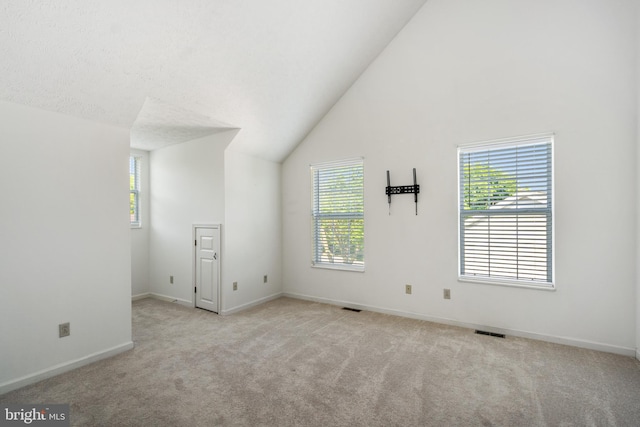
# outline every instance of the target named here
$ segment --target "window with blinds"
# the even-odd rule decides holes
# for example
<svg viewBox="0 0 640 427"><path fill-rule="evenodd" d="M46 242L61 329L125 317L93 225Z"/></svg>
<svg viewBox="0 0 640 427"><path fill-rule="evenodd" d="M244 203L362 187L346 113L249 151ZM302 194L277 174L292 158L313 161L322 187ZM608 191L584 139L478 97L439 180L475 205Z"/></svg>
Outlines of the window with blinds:
<svg viewBox="0 0 640 427"><path fill-rule="evenodd" d="M459 275L461 279L507 284L553 288L553 210L552 135L542 135L463 146L458 149L459 176Z"/></svg>
<svg viewBox="0 0 640 427"><path fill-rule="evenodd" d="M136 157L130 156L129 166L130 172L130 223L132 227L141 227L139 206L140 174L140 158Z"/></svg>
<svg viewBox="0 0 640 427"><path fill-rule="evenodd" d="M337 268L364 271L364 171L362 158L337 162L311 165L312 201L312 231L313 235L312 264L318 267Z"/></svg>

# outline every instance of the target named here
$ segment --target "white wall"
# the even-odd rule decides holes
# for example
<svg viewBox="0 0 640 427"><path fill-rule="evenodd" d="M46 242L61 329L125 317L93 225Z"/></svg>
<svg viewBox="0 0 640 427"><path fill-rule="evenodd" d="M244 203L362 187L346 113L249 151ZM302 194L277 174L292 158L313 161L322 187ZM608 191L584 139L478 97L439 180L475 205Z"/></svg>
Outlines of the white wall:
<svg viewBox="0 0 640 427"><path fill-rule="evenodd" d="M141 227L131 228L131 292L133 297L146 295L150 292L149 283L149 248L150 214L150 159L148 151L131 149L130 154L140 158L140 180L139 203Z"/></svg>
<svg viewBox="0 0 640 427"><path fill-rule="evenodd" d="M281 203L281 168L280 164L229 149L225 153L225 249L222 274L223 278L222 289L223 313L229 313L281 295L282 289L282 265L281 260L282 248ZM233 292L233 282L238 282L238 290ZM264 275L269 276L266 284L263 280ZM242 131L237 138L243 138Z"/></svg>
<svg viewBox="0 0 640 427"><path fill-rule="evenodd" d="M636 358L640 361L640 7L637 11L636 32L637 49L636 66L636 83L637 95L636 106L637 132L636 136L637 140L636 151L636 233L637 237L636 244Z"/></svg>
<svg viewBox="0 0 640 427"><path fill-rule="evenodd" d="M502 329L517 334L629 354L635 350L635 249L636 195L635 170L636 94L635 2L602 0L589 1L430 0L283 164L283 291L292 295L341 303L345 302L440 321ZM556 292L457 282L457 191L456 150L457 144L551 131L556 133L555 162ZM353 157L365 156L365 217L366 273L310 269L310 208L309 163ZM412 196L394 196L391 217L387 213L385 170L391 170L392 185L411 184L411 168L416 167L420 190L419 215L415 217ZM443 300L442 288L451 288L452 300ZM406 283L413 285L413 295L403 294Z"/></svg>
<svg viewBox="0 0 640 427"><path fill-rule="evenodd" d="M89 361L131 348L131 306L130 237L128 211L128 171L129 137L126 130L0 101L0 193L3 197L0 206L0 393L7 391ZM58 338L58 323L71 322L71 336Z"/></svg>
<svg viewBox="0 0 640 427"><path fill-rule="evenodd" d="M237 132L237 130L220 133L183 143L152 151L150 155L150 181L151 191L150 214L150 293L172 298L188 304L193 304L193 281L192 274L193 252L192 227L195 224L222 224L223 256L225 252L224 248L225 230L224 217L225 213L224 186L224 150ZM174 275L174 283L170 285L169 280L170 275Z"/></svg>

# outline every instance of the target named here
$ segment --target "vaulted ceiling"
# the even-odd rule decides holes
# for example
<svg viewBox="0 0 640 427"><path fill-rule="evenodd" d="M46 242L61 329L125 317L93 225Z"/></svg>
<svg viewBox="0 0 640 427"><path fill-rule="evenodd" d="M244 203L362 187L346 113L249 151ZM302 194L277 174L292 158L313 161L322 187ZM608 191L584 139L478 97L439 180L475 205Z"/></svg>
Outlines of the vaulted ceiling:
<svg viewBox="0 0 640 427"><path fill-rule="evenodd" d="M0 99L123 127L132 131L132 147L151 149L231 128L239 128L241 137L233 141L237 149L274 161L282 161L324 115L427 0L72 0L58 1L22 0L1 2L0 7Z"/></svg>

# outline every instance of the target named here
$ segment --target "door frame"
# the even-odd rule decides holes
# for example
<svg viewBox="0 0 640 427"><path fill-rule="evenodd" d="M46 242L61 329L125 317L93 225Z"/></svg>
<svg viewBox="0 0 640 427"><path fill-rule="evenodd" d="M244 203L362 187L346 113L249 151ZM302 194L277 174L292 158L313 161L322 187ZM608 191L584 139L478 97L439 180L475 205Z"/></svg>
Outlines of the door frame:
<svg viewBox="0 0 640 427"><path fill-rule="evenodd" d="M217 314L220 314L221 308L221 287L222 251L222 224L218 223L219 224L192 224L192 241L197 242L196 231L197 228L207 228L218 229L220 241L219 243L220 247L218 254L218 265L217 284L218 282L217 291ZM197 247L195 243L192 248L192 287L195 289L197 285L196 286L197 271L196 273L197 253ZM192 296L192 304L195 309L196 307L197 299L195 290Z"/></svg>

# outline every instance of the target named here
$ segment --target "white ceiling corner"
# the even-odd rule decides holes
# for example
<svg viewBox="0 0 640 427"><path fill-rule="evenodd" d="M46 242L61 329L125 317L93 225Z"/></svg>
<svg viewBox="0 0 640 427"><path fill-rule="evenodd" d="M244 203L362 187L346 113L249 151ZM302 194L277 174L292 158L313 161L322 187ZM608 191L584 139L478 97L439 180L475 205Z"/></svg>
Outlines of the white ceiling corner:
<svg viewBox="0 0 640 427"><path fill-rule="evenodd" d="M0 99L110 124L131 130L135 145L174 143L228 128L224 122L242 129L242 137L233 139L231 146L273 161L282 161L311 130L427 0L162 0L73 0L57 1L22 0L0 2Z"/></svg>
<svg viewBox="0 0 640 427"><path fill-rule="evenodd" d="M131 147L149 151L192 140L224 131L238 128L195 112L165 103L154 98L147 98L131 129Z"/></svg>

